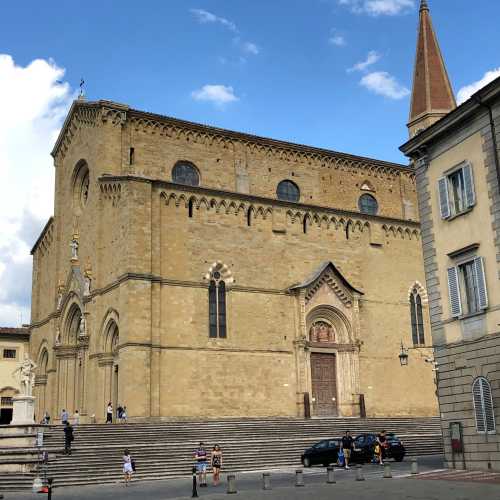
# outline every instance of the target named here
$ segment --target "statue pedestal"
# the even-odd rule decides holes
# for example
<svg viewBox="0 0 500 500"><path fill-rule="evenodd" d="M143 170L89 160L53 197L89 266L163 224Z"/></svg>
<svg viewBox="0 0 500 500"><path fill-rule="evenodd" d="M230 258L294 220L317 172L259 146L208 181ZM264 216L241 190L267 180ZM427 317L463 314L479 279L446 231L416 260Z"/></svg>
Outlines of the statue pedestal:
<svg viewBox="0 0 500 500"><path fill-rule="evenodd" d="M22 396L16 396L12 398L13 404L13 415L12 420L10 425L29 425L35 423L34 419L35 397L31 396Z"/></svg>

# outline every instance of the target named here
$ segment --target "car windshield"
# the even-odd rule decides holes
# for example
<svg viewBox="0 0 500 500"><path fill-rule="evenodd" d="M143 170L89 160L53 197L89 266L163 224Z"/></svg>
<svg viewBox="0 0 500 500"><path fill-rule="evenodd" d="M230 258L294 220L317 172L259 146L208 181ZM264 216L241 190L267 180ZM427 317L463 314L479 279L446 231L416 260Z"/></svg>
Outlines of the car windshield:
<svg viewBox="0 0 500 500"><path fill-rule="evenodd" d="M314 446L313 444L313 448L317 449L326 448L328 444L328 441L322 441L318 443L317 442Z"/></svg>

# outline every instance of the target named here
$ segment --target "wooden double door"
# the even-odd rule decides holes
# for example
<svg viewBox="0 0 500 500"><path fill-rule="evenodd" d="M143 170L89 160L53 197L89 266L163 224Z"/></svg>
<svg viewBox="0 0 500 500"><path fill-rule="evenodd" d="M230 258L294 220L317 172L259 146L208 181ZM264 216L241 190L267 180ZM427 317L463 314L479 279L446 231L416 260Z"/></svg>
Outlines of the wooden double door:
<svg viewBox="0 0 500 500"><path fill-rule="evenodd" d="M336 358L335 354L325 353L319 353L313 352L311 355L311 369L313 408L314 416L338 416L337 395L337 381Z"/></svg>

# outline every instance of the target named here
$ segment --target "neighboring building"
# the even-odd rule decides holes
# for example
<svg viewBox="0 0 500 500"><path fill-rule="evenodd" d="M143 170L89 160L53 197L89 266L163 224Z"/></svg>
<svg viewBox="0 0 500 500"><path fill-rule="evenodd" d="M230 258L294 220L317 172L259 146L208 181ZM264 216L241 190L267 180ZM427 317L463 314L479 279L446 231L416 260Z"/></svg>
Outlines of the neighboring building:
<svg viewBox="0 0 500 500"><path fill-rule="evenodd" d="M494 81L455 109L455 101L449 97L450 86L430 23L428 7L425 0L422 4L419 43L416 65L412 112L409 125L411 139L400 148L415 163L416 171L423 250L435 355L439 371L439 399L447 461L451 466L500 470L500 442L496 428L500 415L500 193L500 170L498 146L500 128L500 78ZM452 439L459 438L458 426L453 423L460 423L463 430L463 450L457 442L452 448ZM418 125L418 119L428 117Z"/></svg>
<svg viewBox="0 0 500 500"><path fill-rule="evenodd" d="M26 328L16 328L0 327L0 425L5 425L10 423L13 409L12 398L20 392L20 384L18 379L13 373L18 367L23 358L25 353L29 353L29 330Z"/></svg>

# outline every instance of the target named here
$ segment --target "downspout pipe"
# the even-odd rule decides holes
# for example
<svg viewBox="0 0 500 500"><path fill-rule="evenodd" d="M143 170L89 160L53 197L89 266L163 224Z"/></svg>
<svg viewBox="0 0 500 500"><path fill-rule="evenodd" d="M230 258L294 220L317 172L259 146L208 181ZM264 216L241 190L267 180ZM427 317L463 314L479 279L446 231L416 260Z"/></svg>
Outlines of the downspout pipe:
<svg viewBox="0 0 500 500"><path fill-rule="evenodd" d="M492 134L493 152L494 159L495 163L497 178L497 188L500 194L500 162L498 150L498 146L496 134L496 128L493 116L493 110L491 106L482 101L482 99L477 95L471 97L477 104L487 109L489 117L490 129Z"/></svg>

